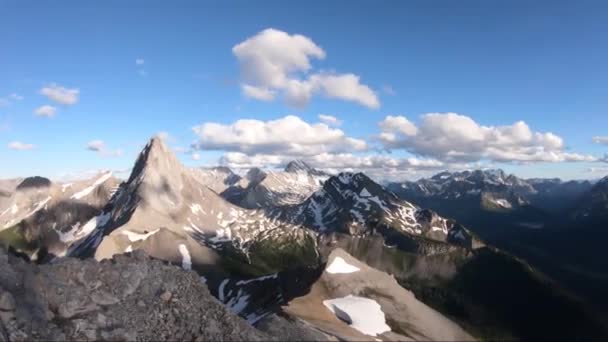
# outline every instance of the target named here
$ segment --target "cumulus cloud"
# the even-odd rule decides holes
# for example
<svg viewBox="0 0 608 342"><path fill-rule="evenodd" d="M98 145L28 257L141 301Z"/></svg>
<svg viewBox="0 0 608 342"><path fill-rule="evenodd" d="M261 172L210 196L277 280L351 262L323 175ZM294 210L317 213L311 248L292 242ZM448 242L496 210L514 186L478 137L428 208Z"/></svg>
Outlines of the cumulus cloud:
<svg viewBox="0 0 608 342"><path fill-rule="evenodd" d="M431 170L437 170L446 166L443 162L431 159L407 158L395 158L384 155L358 155L350 153L322 153L315 155L307 156L299 158L315 168L342 170L348 169L353 170L362 170L366 171L375 170L408 169ZM239 152L230 152L223 155L220 160L220 164L235 168L268 167L270 168L283 166L295 158L291 155L263 154L249 155Z"/></svg>
<svg viewBox="0 0 608 342"><path fill-rule="evenodd" d="M359 76L352 74L338 74L323 72L312 72L311 60L316 59L323 60L326 56L325 51L309 38L298 34L291 35L285 32L271 28L262 31L257 34L234 46L232 50L239 62L243 81L241 87L244 95L258 100L269 101L273 100L277 92L282 92L288 104L299 107L307 105L314 94L320 94L330 98L338 99L355 102L373 109L379 108L380 104L377 96L373 90L360 82Z"/></svg>
<svg viewBox="0 0 608 342"><path fill-rule="evenodd" d="M327 125L334 126L338 126L342 125L343 121L341 120L340 120L334 116L329 115L319 114L318 117L320 121L327 124Z"/></svg>
<svg viewBox="0 0 608 342"><path fill-rule="evenodd" d="M266 121L247 119L242 119L228 125L216 123L205 123L199 126L193 127L193 131L198 135L199 141L192 145L194 149L220 150L253 154L283 154L297 157L325 153L338 153L354 151L364 151L368 149L367 143L363 140L349 137L340 129L330 127L326 124L320 123L310 124L296 116L290 115L279 119Z"/></svg>
<svg viewBox="0 0 608 342"><path fill-rule="evenodd" d="M87 143L86 148L87 150L92 151L104 156L121 156L122 154L122 150L118 149L114 150L108 150L104 141L102 140L92 140Z"/></svg>
<svg viewBox="0 0 608 342"><path fill-rule="evenodd" d="M247 84L242 84L241 87L243 94L248 97L256 99L262 101L270 101L274 100L275 96L275 91L265 88L252 86Z"/></svg>
<svg viewBox="0 0 608 342"><path fill-rule="evenodd" d="M14 142L10 142L8 145L9 148L15 150L30 150L35 148L36 146L32 144L25 143L17 141L12 141Z"/></svg>
<svg viewBox="0 0 608 342"><path fill-rule="evenodd" d="M76 88L66 88L57 84L53 83L43 88L40 91L41 94L47 97L51 100L57 103L64 105L72 105L78 102L80 90Z"/></svg>
<svg viewBox="0 0 608 342"><path fill-rule="evenodd" d="M482 126L469 117L453 113L430 113L422 116L420 124L416 126L406 118L402 116L387 116L379 125L381 129L379 139L387 150L403 149L414 154L449 162L469 162L481 160L489 160L499 162L537 162L594 161L598 159L592 156L565 152L562 138L550 132L533 132L525 122L519 121L511 125L503 126Z"/></svg>
<svg viewBox="0 0 608 342"><path fill-rule="evenodd" d="M599 144L608 145L608 136L594 136L592 139L594 143Z"/></svg>
<svg viewBox="0 0 608 342"><path fill-rule="evenodd" d="M191 156L192 160L198 161L198 159L199 161L201 157L199 153L192 153Z"/></svg>
<svg viewBox="0 0 608 342"><path fill-rule="evenodd" d="M43 105L35 110L34 112L36 116L44 117L48 117L50 118L55 116L57 110L55 107L48 105Z"/></svg>

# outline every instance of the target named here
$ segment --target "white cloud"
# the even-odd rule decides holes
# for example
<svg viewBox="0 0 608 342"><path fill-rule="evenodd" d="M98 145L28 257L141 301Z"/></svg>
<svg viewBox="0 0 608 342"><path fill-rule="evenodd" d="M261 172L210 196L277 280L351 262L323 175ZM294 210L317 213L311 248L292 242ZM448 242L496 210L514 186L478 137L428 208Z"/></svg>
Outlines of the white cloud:
<svg viewBox="0 0 608 342"><path fill-rule="evenodd" d="M287 83L290 73L311 70L310 58L325 59L325 52L310 39L298 34L292 35L276 29L266 29L238 44L233 47L232 51L241 64L242 76L246 82L265 85L270 87L281 88Z"/></svg>
<svg viewBox="0 0 608 342"><path fill-rule="evenodd" d="M142 58L138 58L135 60L135 64L138 65L143 65L145 64L145 60Z"/></svg>
<svg viewBox="0 0 608 342"><path fill-rule="evenodd" d="M16 93L12 93L7 96L3 98L0 98L0 107L8 106L12 104L13 102L20 101L24 99L24 97Z"/></svg>
<svg viewBox="0 0 608 342"><path fill-rule="evenodd" d="M373 90L367 86L360 83L359 81L360 77L353 74L334 74L322 73L310 76L309 81L311 83L313 92L318 91L330 98L341 99L358 103L372 109L377 109L381 106L378 98Z"/></svg>
<svg viewBox="0 0 608 342"><path fill-rule="evenodd" d="M194 160L196 161L200 160L201 157L199 153L192 153L191 157L193 161Z"/></svg>
<svg viewBox="0 0 608 342"><path fill-rule="evenodd" d="M275 97L275 91L282 91L288 104L299 107L304 106L308 103L314 94L321 94L327 97L355 102L373 109L379 108L380 103L374 91L360 82L359 76L352 74L337 74L321 72L312 73L311 59L324 59L326 55L325 51L308 37L296 34L292 35L276 29L266 29L238 44L233 47L232 51L239 61L243 81L242 88L244 95L263 101L272 101Z"/></svg>
<svg viewBox="0 0 608 342"><path fill-rule="evenodd" d="M241 87L243 94L248 97L256 99L262 101L270 101L274 100L275 96L275 92L266 88L257 87L246 84L242 84Z"/></svg>
<svg viewBox="0 0 608 342"><path fill-rule="evenodd" d="M368 172L372 170L395 170L400 169L435 170L445 168L447 165L440 161L431 159L407 158L395 158L384 155L357 155L349 153L321 153L321 154L306 156L297 158L304 161L308 164L314 167L324 169L347 170L362 170ZM270 168L283 166L294 159L294 156L273 154L260 154L250 155L239 152L228 152L221 157L220 164L235 168L267 167Z"/></svg>
<svg viewBox="0 0 608 342"><path fill-rule="evenodd" d="M594 136L592 140L593 140L594 143L599 144L608 145L608 136Z"/></svg>
<svg viewBox="0 0 608 342"><path fill-rule="evenodd" d="M586 170L587 173L600 174L608 174L608 167L591 167Z"/></svg>
<svg viewBox="0 0 608 342"><path fill-rule="evenodd" d="M10 143L9 142L8 146L10 149L17 150L30 150L35 148L36 146L32 144L29 144L17 141L14 141Z"/></svg>
<svg viewBox="0 0 608 342"><path fill-rule="evenodd" d="M453 113L430 113L422 116L421 123L417 127L406 118L401 116L388 116L380 124L381 131L379 138L387 150L404 149L413 154L450 162L468 162L482 160L489 160L499 162L552 162L575 161L594 161L598 159L592 156L565 152L562 138L551 133L533 132L525 122L519 121L509 126L482 126L469 117Z"/></svg>
<svg viewBox="0 0 608 342"><path fill-rule="evenodd" d="M97 153L104 156L116 157L122 155L122 150L118 149L114 150L108 150L104 141L102 140L92 140L87 143L86 148L86 149Z"/></svg>
<svg viewBox="0 0 608 342"><path fill-rule="evenodd" d="M320 121L327 124L327 125L334 126L338 126L342 125L343 121L341 120L340 120L334 116L329 115L319 114L318 117Z"/></svg>
<svg viewBox="0 0 608 342"><path fill-rule="evenodd" d="M48 117L50 118L55 116L57 110L55 107L48 105L43 105L35 110L34 112L36 116Z"/></svg>
<svg viewBox="0 0 608 342"><path fill-rule="evenodd" d="M58 85L53 83L45 87L40 90L41 94L46 96L50 99L60 104L65 105L72 105L78 102L79 93L80 93L79 89L75 88L70 89Z"/></svg>
<svg viewBox="0 0 608 342"><path fill-rule="evenodd" d="M303 156L324 153L337 153L353 151L365 151L368 147L364 140L348 137L342 130L330 127L323 123L309 124L296 116L290 115L279 119L264 121L249 119L242 119L228 125L216 123L205 123L199 126L193 127L194 132L199 136L199 141L193 144L193 148L198 149L221 150L254 154L281 154L295 156Z"/></svg>

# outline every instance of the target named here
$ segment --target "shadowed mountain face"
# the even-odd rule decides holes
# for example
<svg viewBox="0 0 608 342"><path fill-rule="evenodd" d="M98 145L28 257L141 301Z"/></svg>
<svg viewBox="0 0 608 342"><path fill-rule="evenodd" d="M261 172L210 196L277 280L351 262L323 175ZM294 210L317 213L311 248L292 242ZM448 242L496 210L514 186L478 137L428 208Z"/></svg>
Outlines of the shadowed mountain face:
<svg viewBox="0 0 608 342"><path fill-rule="evenodd" d="M48 187L51 185L51 181L48 179L43 177L35 176L33 177L29 177L24 179L16 188L16 190L23 190L29 188L39 188Z"/></svg>
<svg viewBox="0 0 608 342"><path fill-rule="evenodd" d="M605 205L605 182L600 181L593 185L586 181L573 181L563 182L558 179L536 179L522 180L495 170L458 173L443 173L416 182L392 183L388 187L401 197L432 208L444 216L454 218L480 235L487 241L524 259L547 274L600 312L608 314L608 291L608 265L603 258L597 258L606 237L606 219L601 216L608 212Z"/></svg>

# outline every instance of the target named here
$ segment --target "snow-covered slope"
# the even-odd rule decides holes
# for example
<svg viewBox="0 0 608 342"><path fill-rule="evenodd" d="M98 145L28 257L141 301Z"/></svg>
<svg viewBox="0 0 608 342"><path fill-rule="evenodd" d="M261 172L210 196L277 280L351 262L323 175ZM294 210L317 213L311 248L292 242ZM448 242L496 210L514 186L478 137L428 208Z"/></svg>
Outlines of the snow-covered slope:
<svg viewBox="0 0 608 342"><path fill-rule="evenodd" d="M267 172L256 180L249 182L244 195L237 204L243 207L250 208L268 208L300 204L310 196L314 191L318 190L329 177L329 175L321 171L314 169L302 161L292 161L286 167L284 171L271 171Z"/></svg>
<svg viewBox="0 0 608 342"><path fill-rule="evenodd" d="M323 188L317 191L296 209L306 225L322 233L341 232L356 236L364 236L378 233L383 235L389 232L395 232L445 242L450 242L472 246L473 237L465 228L453 221L441 217L432 211L419 208L413 204L400 199L394 194L390 192L361 173L342 173L328 179L324 184Z"/></svg>

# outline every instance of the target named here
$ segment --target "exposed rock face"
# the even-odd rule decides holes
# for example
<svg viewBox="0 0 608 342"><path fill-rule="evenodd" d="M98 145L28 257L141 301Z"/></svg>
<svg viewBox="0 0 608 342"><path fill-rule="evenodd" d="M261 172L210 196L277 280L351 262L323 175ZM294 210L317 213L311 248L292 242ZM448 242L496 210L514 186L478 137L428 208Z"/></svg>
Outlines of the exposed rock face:
<svg viewBox="0 0 608 342"><path fill-rule="evenodd" d="M298 263L307 264L316 264L315 242L311 232L287 221L278 219L279 213L261 210L247 210L227 202L215 191L201 182L205 175L198 170L185 168L161 139L153 138L140 153L129 178L121 187L100 215L97 223L86 237L68 252L70 256L94 256L99 260L110 258L114 255L141 248L153 257L173 262L186 264L199 271L213 269L220 272L228 268L230 273L239 273L243 275L261 275L276 272ZM216 173L226 174L226 170L219 169ZM275 248L278 244L284 248Z"/></svg>
<svg viewBox="0 0 608 342"><path fill-rule="evenodd" d="M124 255L99 263L91 259L85 261L67 258L56 263L44 265L34 265L7 254L4 249L0 249L0 340L18 341L33 340L246 340L268 340L272 337L257 330L229 311L212 296L196 274L149 258L139 251L131 256Z"/></svg>
<svg viewBox="0 0 608 342"><path fill-rule="evenodd" d="M42 177L38 176L34 176L32 177L28 177L23 180L16 188L18 190L23 190L29 188L39 188L48 187L51 185L51 181L49 179Z"/></svg>

